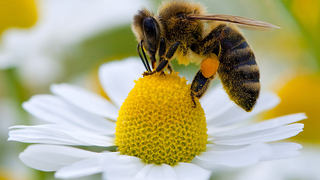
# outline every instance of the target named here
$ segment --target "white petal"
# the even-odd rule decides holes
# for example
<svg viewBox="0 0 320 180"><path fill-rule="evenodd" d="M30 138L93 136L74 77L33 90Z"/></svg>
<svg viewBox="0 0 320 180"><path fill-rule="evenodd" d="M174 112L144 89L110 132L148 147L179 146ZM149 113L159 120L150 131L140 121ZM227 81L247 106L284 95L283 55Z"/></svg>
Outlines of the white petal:
<svg viewBox="0 0 320 180"><path fill-rule="evenodd" d="M95 156L99 153L92 152L71 147L60 146L52 145L29 145L19 156L20 160L29 167L43 171L55 171L65 166L71 165L72 164L78 161L91 157Z"/></svg>
<svg viewBox="0 0 320 180"><path fill-rule="evenodd" d="M31 98L28 102L23 103L23 108L36 117L43 120L48 122L67 126L88 131L92 131L96 133L107 134L111 135L115 133L115 123L106 119L86 112L71 105L67 103L55 96L51 95L36 95Z"/></svg>
<svg viewBox="0 0 320 180"><path fill-rule="evenodd" d="M58 170L55 174L55 178L67 179L72 178L77 178L94 174L103 172L104 167L103 166L101 161L105 155L105 153L100 153L99 155L82 160L75 163L69 166L64 167Z"/></svg>
<svg viewBox="0 0 320 180"><path fill-rule="evenodd" d="M222 87L222 85L218 85L218 86L208 92L200 99L201 105L203 108L205 112L207 120L208 121L212 120L217 117L226 112L231 108L235 106L236 106L229 98L225 91Z"/></svg>
<svg viewBox="0 0 320 180"><path fill-rule="evenodd" d="M171 166L164 164L160 164L162 165L154 165L154 166L150 172L149 171L148 178L146 179L151 180L157 180L155 179L164 180L178 180L177 177L177 176L174 170Z"/></svg>
<svg viewBox="0 0 320 180"><path fill-rule="evenodd" d="M92 132L84 131L76 131L65 126L58 125L54 124L45 124L47 125L27 126L14 126L9 129L19 129L17 130L11 130L9 133L9 141L17 141L29 143L45 143L50 144L69 145L92 146L100 146L105 147L114 145L114 139L110 137L103 135L96 134Z"/></svg>
<svg viewBox="0 0 320 180"><path fill-rule="evenodd" d="M215 138L211 141L215 144L230 145L243 145L255 143L268 142L280 140L288 138L296 135L300 132L301 132L304 125L300 123L295 123L297 124L292 124L288 125L260 131L241 135L229 136L213 137Z"/></svg>
<svg viewBox="0 0 320 180"><path fill-rule="evenodd" d="M207 180L210 178L211 174L211 172L200 167L194 164L188 163L178 163L177 165L173 166L173 168L177 175L178 176L178 180Z"/></svg>
<svg viewBox="0 0 320 180"><path fill-rule="evenodd" d="M119 153L108 153L106 157L105 155L103 160L105 163L103 165L104 168L103 179L108 180L132 180L133 178L145 165L142 161L142 160L138 158L133 156L119 155Z"/></svg>
<svg viewBox="0 0 320 180"><path fill-rule="evenodd" d="M233 136L241 134L249 133L278 127L288 124L296 122L307 118L307 116L303 113L298 113L296 114L292 114L275 118L267 120L247 126L239 128L232 128L232 129L228 131L211 134L213 136L225 136L230 135L228 136Z"/></svg>
<svg viewBox="0 0 320 180"><path fill-rule="evenodd" d="M66 145L76 145L80 142L77 141L68 139L64 137L65 138L57 137L53 137L52 135L48 135L48 133L44 133L42 132L22 129L23 130L16 130L10 131L9 136L10 136L8 140L11 141L17 141L27 143L40 143L47 144Z"/></svg>
<svg viewBox="0 0 320 180"><path fill-rule="evenodd" d="M219 164L228 166L237 167L252 165L257 163L267 157L272 153L272 150L268 145L264 144L253 144L255 145L243 146L236 147L238 146L236 146L228 148L227 146L223 146L219 148L219 145L213 147L209 149L197 156L195 158L201 161L196 161L196 164L200 165L202 167L206 168L210 168L210 164Z"/></svg>
<svg viewBox="0 0 320 180"><path fill-rule="evenodd" d="M220 127L229 125L242 121L251 117L257 114L270 109L274 107L278 104L279 104L280 100L277 95L276 95L272 93L263 93L257 101L257 103L251 112L247 112L240 108L236 106L234 106L225 113L213 119L209 118L207 120L208 124L208 128L209 130L210 126L215 127Z"/></svg>
<svg viewBox="0 0 320 180"><path fill-rule="evenodd" d="M270 156L265 157L263 160L271 160L287 158L298 156L300 153L301 152L297 151L303 147L299 144L295 143L269 143L271 144L267 144L272 148L273 152Z"/></svg>
<svg viewBox="0 0 320 180"><path fill-rule="evenodd" d="M164 164L158 165L152 164L150 164L146 166L139 171L134 178L134 179L139 180L178 180L177 177L177 176L174 170L171 166Z"/></svg>
<svg viewBox="0 0 320 180"><path fill-rule="evenodd" d="M121 61L115 61L104 64L100 66L99 73L99 77L102 86L104 90L112 101L119 107L121 106L128 94L135 85L134 81L141 77L143 72L145 71L144 67L141 61L137 58L128 58Z"/></svg>
<svg viewBox="0 0 320 180"><path fill-rule="evenodd" d="M66 84L55 84L50 87L51 92L77 107L86 111L94 114L100 116L112 119L112 120L116 120L118 115L118 111L119 109L117 108L107 100L105 99L101 96L88 91L80 87L74 85Z"/></svg>
<svg viewBox="0 0 320 180"><path fill-rule="evenodd" d="M147 177L150 170L152 169L153 165L154 164L150 164L145 166L134 176L134 179L139 180L146 180Z"/></svg>

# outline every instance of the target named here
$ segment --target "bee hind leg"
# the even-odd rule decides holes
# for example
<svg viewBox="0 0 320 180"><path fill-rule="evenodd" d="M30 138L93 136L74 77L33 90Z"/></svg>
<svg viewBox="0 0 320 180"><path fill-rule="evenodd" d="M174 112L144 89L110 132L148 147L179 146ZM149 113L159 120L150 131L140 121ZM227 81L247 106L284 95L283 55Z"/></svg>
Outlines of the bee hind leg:
<svg viewBox="0 0 320 180"><path fill-rule="evenodd" d="M194 104L194 107L196 107L196 103L194 99L195 97L200 98L206 91L211 81L212 77L208 77L208 78L203 75L202 70L199 70L193 80L191 86L191 97Z"/></svg>
<svg viewBox="0 0 320 180"><path fill-rule="evenodd" d="M201 64L200 69L195 76L192 82L191 87L191 91L192 101L196 104L194 100L194 97L201 98L201 97L206 91L211 81L214 77L215 76L219 66L219 61L217 56L215 55L211 56L213 57L209 57L203 60Z"/></svg>

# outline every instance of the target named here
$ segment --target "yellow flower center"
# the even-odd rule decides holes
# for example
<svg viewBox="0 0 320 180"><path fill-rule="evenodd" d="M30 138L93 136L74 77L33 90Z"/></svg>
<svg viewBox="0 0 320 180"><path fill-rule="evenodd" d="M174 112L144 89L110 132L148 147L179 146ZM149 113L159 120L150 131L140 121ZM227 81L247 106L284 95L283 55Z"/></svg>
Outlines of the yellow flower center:
<svg viewBox="0 0 320 180"><path fill-rule="evenodd" d="M13 27L26 28L30 27L36 23L37 17L36 1L34 0L0 0L0 36L2 32L8 28Z"/></svg>
<svg viewBox="0 0 320 180"><path fill-rule="evenodd" d="M207 142L207 133L205 114L198 100L195 97L196 106L195 108L190 93L190 85L186 84L186 79L179 77L177 73L162 75L158 73L153 75L142 78L135 82L135 86L131 91L120 109L118 118L116 124L115 142L118 147L118 151L122 154L139 157L146 163L174 165L179 162L190 162L196 155L205 150Z"/></svg>

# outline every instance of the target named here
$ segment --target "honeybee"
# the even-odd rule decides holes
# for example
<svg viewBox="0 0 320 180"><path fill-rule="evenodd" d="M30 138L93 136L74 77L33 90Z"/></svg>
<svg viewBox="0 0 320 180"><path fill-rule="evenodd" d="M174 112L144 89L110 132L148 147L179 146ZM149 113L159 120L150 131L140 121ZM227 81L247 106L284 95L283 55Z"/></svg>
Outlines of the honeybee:
<svg viewBox="0 0 320 180"><path fill-rule="evenodd" d="M191 96L194 103L194 97L200 98L207 89L211 80L218 76L220 77L222 84L230 99L246 111L250 112L253 108L259 95L260 89L260 75L253 51L249 46L245 39L238 29L236 24L266 28L278 28L278 27L268 23L237 16L217 14L207 14L205 8L200 4L181 1L171 1L163 3L159 8L157 16L143 7L134 17L132 28L138 42L137 50L144 65L147 70L143 76L150 75L156 72L162 72L166 69L171 73L172 67L169 60L176 58L179 64L186 64L193 63L200 64L200 68L193 80L191 86ZM150 57L152 69L150 67L146 54ZM156 56L159 56L157 64Z"/></svg>

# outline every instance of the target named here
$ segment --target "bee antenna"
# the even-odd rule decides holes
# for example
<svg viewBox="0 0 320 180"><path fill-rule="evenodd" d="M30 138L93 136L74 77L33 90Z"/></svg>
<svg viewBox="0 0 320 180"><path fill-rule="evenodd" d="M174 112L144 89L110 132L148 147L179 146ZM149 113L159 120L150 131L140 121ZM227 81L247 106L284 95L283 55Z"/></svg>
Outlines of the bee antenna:
<svg viewBox="0 0 320 180"><path fill-rule="evenodd" d="M142 42L144 41L142 40L138 45L138 52L141 59L145 67L148 72L152 72L147 58L144 50ZM142 57L139 50L140 46L141 48L141 50L144 58L142 58Z"/></svg>

